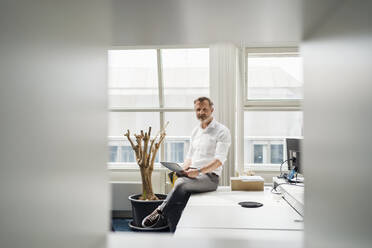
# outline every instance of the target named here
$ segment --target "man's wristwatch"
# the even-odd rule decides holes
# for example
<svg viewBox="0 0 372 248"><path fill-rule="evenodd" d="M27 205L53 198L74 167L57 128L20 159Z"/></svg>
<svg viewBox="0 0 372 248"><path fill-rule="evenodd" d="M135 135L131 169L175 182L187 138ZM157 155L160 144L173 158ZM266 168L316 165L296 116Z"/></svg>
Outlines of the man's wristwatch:
<svg viewBox="0 0 372 248"><path fill-rule="evenodd" d="M201 168L198 169L199 175L198 173L199 176L203 174L201 170Z"/></svg>

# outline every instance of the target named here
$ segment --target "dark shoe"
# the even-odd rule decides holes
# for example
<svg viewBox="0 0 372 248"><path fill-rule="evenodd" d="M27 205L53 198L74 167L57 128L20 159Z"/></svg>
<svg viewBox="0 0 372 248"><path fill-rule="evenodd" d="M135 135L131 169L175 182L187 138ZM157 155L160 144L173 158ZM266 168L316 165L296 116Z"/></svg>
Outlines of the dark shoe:
<svg viewBox="0 0 372 248"><path fill-rule="evenodd" d="M142 226L146 228L151 228L157 226L162 226L166 225L166 223L165 218L161 215L161 211L157 209L155 209L152 213L144 218L142 222Z"/></svg>

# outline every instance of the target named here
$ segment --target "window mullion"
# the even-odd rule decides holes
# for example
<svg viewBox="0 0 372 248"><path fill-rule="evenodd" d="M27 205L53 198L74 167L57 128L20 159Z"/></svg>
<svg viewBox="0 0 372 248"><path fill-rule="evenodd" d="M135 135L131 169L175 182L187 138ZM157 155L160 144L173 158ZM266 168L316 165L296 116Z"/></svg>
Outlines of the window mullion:
<svg viewBox="0 0 372 248"><path fill-rule="evenodd" d="M117 154L115 162L121 162L122 161L121 157L122 153L122 147L123 146L119 145L117 147Z"/></svg>
<svg viewBox="0 0 372 248"><path fill-rule="evenodd" d="M271 141L268 141L267 148L267 162L268 164L272 164L271 161L272 163L271 158L272 154L271 153Z"/></svg>
<svg viewBox="0 0 372 248"><path fill-rule="evenodd" d="M163 91L164 93L163 86L163 70L162 65L161 50L159 49L157 49L157 60L158 78L158 84L159 100L159 104L160 108L163 108L164 106Z"/></svg>
<svg viewBox="0 0 372 248"><path fill-rule="evenodd" d="M157 49L157 60L158 76L159 104L160 109L164 108L164 97L163 78L163 70L161 54L161 49ZM161 144L160 155L160 161L164 161L165 159L165 149L164 144L166 141L166 140ZM160 115L160 129L164 128L164 113L161 109L159 113Z"/></svg>

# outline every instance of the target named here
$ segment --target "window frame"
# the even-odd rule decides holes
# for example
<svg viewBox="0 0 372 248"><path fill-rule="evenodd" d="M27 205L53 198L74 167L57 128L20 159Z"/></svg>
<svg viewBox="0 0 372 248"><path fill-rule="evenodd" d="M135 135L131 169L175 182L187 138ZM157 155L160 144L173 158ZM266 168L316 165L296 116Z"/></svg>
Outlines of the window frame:
<svg viewBox="0 0 372 248"><path fill-rule="evenodd" d="M247 61L249 53L258 54L272 54L270 55L276 54L279 56L296 55L297 57L300 53L298 47L258 47L254 48L245 48L244 55L244 111L255 111L253 110L259 111L266 110L271 111L275 110L290 111L302 110L302 105L303 99L271 99L249 100L247 92L248 92L248 78Z"/></svg>
<svg viewBox="0 0 372 248"><path fill-rule="evenodd" d="M245 112L256 111L298 111L303 112L303 99L266 99L252 100L248 99L248 66L247 62L249 54L276 54L279 56L297 55L296 56L300 55L298 47L292 46L288 47L247 47L243 49L243 71L244 71L243 75L244 79L243 88L244 95L243 104L243 116ZM257 171L280 171L280 164L265 163L259 164L246 163L243 157L243 170L246 171L250 170ZM286 148L285 139L283 139L283 159L286 160ZM268 158L270 158L271 150L270 146L271 142L269 140L268 147L269 149L268 154ZM244 117L237 121L241 122L244 128ZM243 149L245 150L245 141L243 141L244 147ZM251 156L253 152L251 150L249 156ZM273 138L277 140L277 137L273 137ZM244 157L244 153L240 156ZM262 138L267 139L267 136ZM301 138L299 137L292 137L295 138Z"/></svg>
<svg viewBox="0 0 372 248"><path fill-rule="evenodd" d="M111 105L108 109L109 112L155 112L159 113L160 117L160 128L164 127L166 123L164 117L166 112L194 112L193 108L168 107L164 107L164 89L163 70L162 57L161 53L163 49L193 49L204 48L209 49L209 45L192 45L188 46L123 46L112 46L106 51L121 50L156 50L157 58L158 86L159 107L139 107L141 108L134 107L112 106ZM120 162L109 162L108 160L107 164L109 170L125 170L129 171L138 170L138 166L136 163ZM164 161L166 157L165 150L165 141L161 145L159 152L160 157L160 161ZM108 147L111 141L115 141L126 140L121 136L108 136ZM167 170L158 163L155 162L154 166L154 170ZM174 139L176 136L170 136L166 138ZM120 150L118 147L118 152ZM108 90L110 89L108 86Z"/></svg>

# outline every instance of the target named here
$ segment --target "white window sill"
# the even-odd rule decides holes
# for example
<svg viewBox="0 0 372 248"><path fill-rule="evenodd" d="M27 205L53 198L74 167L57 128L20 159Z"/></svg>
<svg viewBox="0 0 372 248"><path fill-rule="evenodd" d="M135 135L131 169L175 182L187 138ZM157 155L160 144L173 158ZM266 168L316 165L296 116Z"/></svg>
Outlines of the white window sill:
<svg viewBox="0 0 372 248"><path fill-rule="evenodd" d="M275 172L279 172L280 170L280 165L278 164L245 164L244 167L244 171L262 171ZM141 168L135 163L107 163L108 170L113 171L137 171ZM159 164L161 163L156 163L154 166L154 171L167 171L169 170L164 167ZM284 172L288 172L286 164L282 166L282 171Z"/></svg>
<svg viewBox="0 0 372 248"><path fill-rule="evenodd" d="M139 171L140 168L139 167L136 163L107 163L107 166L108 170L113 171ZM161 163L155 163L154 166L154 171L165 171L168 170L164 167L159 164Z"/></svg>
<svg viewBox="0 0 372 248"><path fill-rule="evenodd" d="M265 171L276 172L280 172L280 164L245 164L244 167L244 171ZM287 172L287 166L285 163L282 167L282 171L285 172Z"/></svg>

